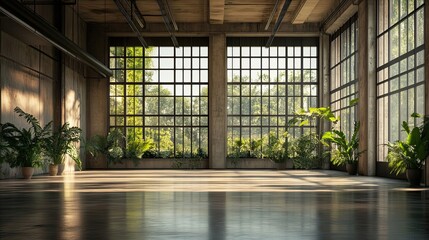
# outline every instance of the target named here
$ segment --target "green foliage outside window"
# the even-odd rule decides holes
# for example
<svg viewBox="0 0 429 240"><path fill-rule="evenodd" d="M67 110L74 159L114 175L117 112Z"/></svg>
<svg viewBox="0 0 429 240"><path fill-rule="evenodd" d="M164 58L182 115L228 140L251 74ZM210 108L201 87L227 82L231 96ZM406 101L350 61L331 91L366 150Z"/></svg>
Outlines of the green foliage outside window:
<svg viewBox="0 0 429 240"><path fill-rule="evenodd" d="M185 46L180 48L168 47L150 47L146 49L133 46L111 46L110 51L110 67L115 74L110 81L110 127L122 131L127 140L123 148L128 150L133 157L155 158L177 158L198 156L198 149L208 152L208 48L204 46ZM153 141L148 150L144 151L135 149L143 142Z"/></svg>

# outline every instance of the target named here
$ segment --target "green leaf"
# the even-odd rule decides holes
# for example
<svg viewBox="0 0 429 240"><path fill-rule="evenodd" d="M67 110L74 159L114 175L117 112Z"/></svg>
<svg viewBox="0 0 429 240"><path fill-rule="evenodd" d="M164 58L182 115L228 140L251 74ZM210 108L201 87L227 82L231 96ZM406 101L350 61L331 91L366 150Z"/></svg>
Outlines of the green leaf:
<svg viewBox="0 0 429 240"><path fill-rule="evenodd" d="M340 119L334 116L332 116L328 118L329 120L330 121L334 123L337 123L339 120Z"/></svg>
<svg viewBox="0 0 429 240"><path fill-rule="evenodd" d="M410 129L408 123L405 121L402 122L402 127L406 132L408 135L410 133Z"/></svg>
<svg viewBox="0 0 429 240"><path fill-rule="evenodd" d="M301 124L300 122L299 127L306 125L308 125L310 123L308 119L301 121Z"/></svg>
<svg viewBox="0 0 429 240"><path fill-rule="evenodd" d="M418 127L414 127L412 131L409 133L407 138L406 143L410 145L415 146L419 145L421 143L420 132L420 131Z"/></svg>
<svg viewBox="0 0 429 240"><path fill-rule="evenodd" d="M417 113L413 113L412 112L411 117L416 118L420 118L421 116L421 115Z"/></svg>
<svg viewBox="0 0 429 240"><path fill-rule="evenodd" d="M354 106L358 104L359 100L359 98L356 98L351 100L350 99L349 106Z"/></svg>

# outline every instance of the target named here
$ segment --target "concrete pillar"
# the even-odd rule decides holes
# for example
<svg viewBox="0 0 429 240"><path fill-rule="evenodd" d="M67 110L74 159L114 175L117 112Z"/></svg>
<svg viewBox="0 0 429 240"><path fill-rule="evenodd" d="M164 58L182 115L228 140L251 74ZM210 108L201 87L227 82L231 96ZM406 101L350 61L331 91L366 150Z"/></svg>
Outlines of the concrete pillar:
<svg viewBox="0 0 429 240"><path fill-rule="evenodd" d="M320 106L330 106L330 61L329 63L330 55L330 42L329 35L321 33L320 38L320 42L319 44L320 48L320 52L319 56L320 61L319 65L321 70L320 71L320 87L319 92L320 100ZM325 132L330 130L331 126L330 122L326 120L321 120L321 127L320 131L322 135L324 131ZM323 160L322 165L322 169L330 169L330 160L331 159L327 158Z"/></svg>
<svg viewBox="0 0 429 240"><path fill-rule="evenodd" d="M358 118L360 122L360 130L359 134L360 142L359 150L363 152L359 161L359 174L363 175L374 176L376 173L376 103L376 19L376 1L368 0L364 0L359 3L358 15L359 13L358 24L359 33L358 38L358 71L359 99L358 108L359 114Z"/></svg>
<svg viewBox="0 0 429 240"><path fill-rule="evenodd" d="M87 137L89 138L95 135L99 135L106 136L108 131L109 103L109 78L105 78L101 76L93 70L87 67L88 76L86 77L87 85ZM89 24L87 34L87 46L88 52L108 66L108 43L105 31L102 25L93 24ZM96 158L87 162L87 168L107 168L107 162L105 158Z"/></svg>
<svg viewBox="0 0 429 240"><path fill-rule="evenodd" d="M429 3L425 2L424 11L425 14L424 19L424 23L425 30L424 28L425 48L425 114L429 116L429 66L428 68L429 60ZM425 171L425 186L429 186L429 157L427 160L426 158Z"/></svg>
<svg viewBox="0 0 429 240"><path fill-rule="evenodd" d="M225 34L212 34L209 39L209 168L222 169L226 167L227 145L227 92L226 69L226 39Z"/></svg>

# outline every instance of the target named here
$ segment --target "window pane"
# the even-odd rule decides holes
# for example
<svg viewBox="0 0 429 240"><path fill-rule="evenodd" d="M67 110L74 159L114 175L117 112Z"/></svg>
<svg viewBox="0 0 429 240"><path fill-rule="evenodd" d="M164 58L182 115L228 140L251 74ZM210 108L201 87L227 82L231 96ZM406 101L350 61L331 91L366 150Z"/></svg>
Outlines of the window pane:
<svg viewBox="0 0 429 240"><path fill-rule="evenodd" d="M305 80L306 84L307 95L318 94L312 89L317 89L317 46L288 46L288 41L282 41L286 45L267 48L260 46L233 46L234 51L227 51L227 61L232 63L227 65L228 79L234 78L228 81L227 103L228 107L228 156L232 154L233 142L240 138L244 144L250 144L251 140L262 139L267 142L269 132L277 133L284 130L288 118L294 116L295 112L302 104L304 97L301 85ZM240 43L253 43L245 38L240 38ZM289 108L287 99L294 108ZM286 98L292 94L295 98ZM313 100L307 100L309 106ZM286 67L291 70L285 71ZM291 131L292 136L296 135Z"/></svg>
<svg viewBox="0 0 429 240"><path fill-rule="evenodd" d="M154 152L156 156L151 157L183 157L185 153L194 153L201 147L207 154L208 146L208 68L208 48L204 46L185 46L178 48L165 46L145 48L130 46L110 46L110 66L114 69L115 77L111 78L110 95L110 127L122 126L126 124L127 128L125 134L138 134L145 139L152 139L155 144ZM127 58L117 58L125 54Z"/></svg>
<svg viewBox="0 0 429 240"><path fill-rule="evenodd" d="M420 67L424 62L423 55L425 50L422 46L424 43L424 7L418 8L425 1L403 0L385 0L379 2L379 7L378 22L384 22L388 19L389 25L383 25L383 34L379 31L377 38L377 45L379 61L377 72L377 97L376 95L378 110L377 121L378 137L377 139L378 153L377 161L386 161L387 148L383 146L389 141L404 140L405 134L401 128L402 121L407 121L411 125L415 124L414 119L409 115L414 112L424 113L424 101L421 96L425 95L419 89L424 89L423 72ZM386 9L389 9L389 14L385 14ZM421 48L421 51L415 51L416 48Z"/></svg>

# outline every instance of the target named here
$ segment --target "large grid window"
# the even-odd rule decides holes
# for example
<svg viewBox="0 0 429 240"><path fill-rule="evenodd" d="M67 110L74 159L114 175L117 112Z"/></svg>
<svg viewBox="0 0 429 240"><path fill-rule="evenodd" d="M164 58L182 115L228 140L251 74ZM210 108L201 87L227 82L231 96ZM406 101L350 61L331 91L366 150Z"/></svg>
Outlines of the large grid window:
<svg viewBox="0 0 429 240"><path fill-rule="evenodd" d="M303 109L308 110L309 107L317 107L318 101L318 51L317 40L313 39L291 38L276 38L272 46L267 49L264 45L267 39L229 38L227 50L227 92L228 99L227 103L228 125L228 141L233 142L238 139L242 141L263 140L261 152L267 145L270 133L278 136L286 131L288 121L293 118L298 110ZM314 131L316 123L312 122L310 126L302 127L292 127L287 130L289 134L296 137L307 132Z"/></svg>
<svg viewBox="0 0 429 240"><path fill-rule="evenodd" d="M207 154L208 148L208 46L188 46L182 44L180 48L175 48L171 46L153 46L146 49L131 44L111 44L110 51L110 67L115 74L110 80L110 127L122 129L129 142L137 138L152 139L157 147L153 157L179 157L194 156L202 151Z"/></svg>
<svg viewBox="0 0 429 240"><path fill-rule="evenodd" d="M425 0L378 0L378 25L377 42L378 52L377 73L378 141L377 145L379 149L378 161L384 161L387 153L387 149L384 145L389 141L393 141L404 138L404 132L400 130L402 121L407 121L412 124L414 119L409 116L414 112L424 113L424 4Z"/></svg>
<svg viewBox="0 0 429 240"><path fill-rule="evenodd" d="M357 99L357 50L357 14L356 14L335 33L331 37L331 82L330 86L331 104L331 109L335 115L340 117L338 128L350 137L353 132L354 122L357 121L357 115L356 106L350 103L355 99Z"/></svg>

